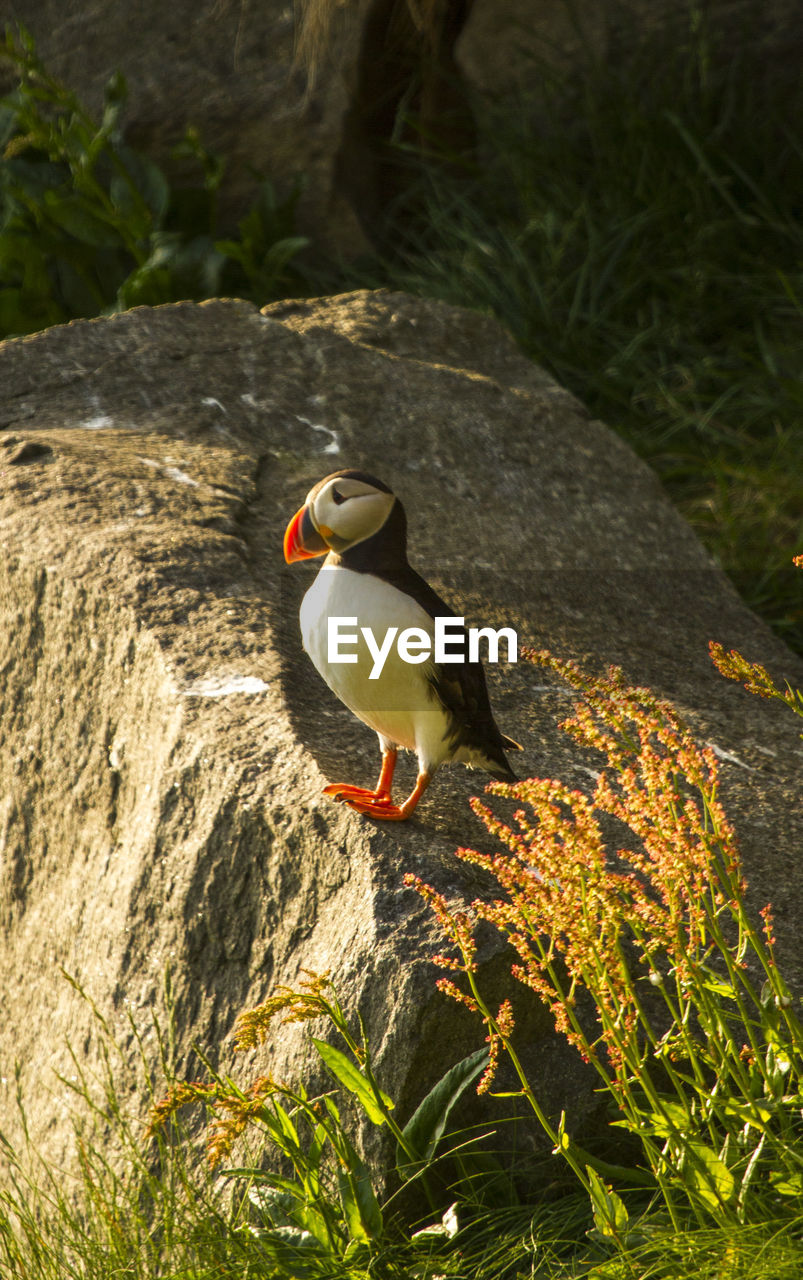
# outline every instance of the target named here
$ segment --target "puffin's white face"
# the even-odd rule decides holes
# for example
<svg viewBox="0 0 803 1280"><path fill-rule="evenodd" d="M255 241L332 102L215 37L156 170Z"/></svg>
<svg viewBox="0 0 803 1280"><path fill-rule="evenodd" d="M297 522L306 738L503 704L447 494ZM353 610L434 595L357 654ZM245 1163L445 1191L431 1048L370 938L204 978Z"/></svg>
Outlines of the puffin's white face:
<svg viewBox="0 0 803 1280"><path fill-rule="evenodd" d="M313 524L330 547L339 552L371 536L379 530L385 522L395 501L394 494L381 491L366 482L345 477L330 479L317 493L314 488L307 498Z"/></svg>
<svg viewBox="0 0 803 1280"><path fill-rule="evenodd" d="M395 502L395 496L362 479L337 473L320 482L309 492L302 508L294 515L287 528L284 541L285 558L288 562L324 554L331 550L339 553L370 537L381 529L388 517Z"/></svg>

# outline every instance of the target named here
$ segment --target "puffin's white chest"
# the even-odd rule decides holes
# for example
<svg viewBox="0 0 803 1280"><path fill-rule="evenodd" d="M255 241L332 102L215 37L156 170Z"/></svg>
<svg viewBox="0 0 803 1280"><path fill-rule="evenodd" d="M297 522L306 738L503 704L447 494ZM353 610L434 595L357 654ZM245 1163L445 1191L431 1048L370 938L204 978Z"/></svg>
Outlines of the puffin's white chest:
<svg viewBox="0 0 803 1280"><path fill-rule="evenodd" d="M397 635L411 626L423 629L433 638L434 624L429 614L412 598L381 579L340 567L323 566L301 604L300 619L303 645L323 679L352 712L387 741L414 750L429 769L438 766L450 753L444 736L448 729L448 718L427 677L433 668L431 658L421 664L412 664L401 658L394 640L378 678L369 678L376 662L360 629L369 627L376 644L382 645L389 627L397 627ZM356 656L356 663L336 663L329 660L329 618L357 618L356 623L342 627L343 634L357 632L357 644L342 646L341 653Z"/></svg>

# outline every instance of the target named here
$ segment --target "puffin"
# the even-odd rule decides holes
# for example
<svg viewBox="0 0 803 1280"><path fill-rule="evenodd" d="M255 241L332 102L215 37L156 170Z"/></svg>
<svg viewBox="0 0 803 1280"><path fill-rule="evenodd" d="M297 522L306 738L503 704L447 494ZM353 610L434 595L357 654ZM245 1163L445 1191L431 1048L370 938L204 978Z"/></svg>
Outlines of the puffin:
<svg viewBox="0 0 803 1280"><path fill-rule="evenodd" d="M361 629L370 629L377 645L390 627L421 629L433 640L436 617L454 617L454 612L410 565L407 556L407 518L401 502L385 483L365 471L345 468L325 476L309 491L303 504L288 523L284 537L284 556L287 564L325 555L326 559L300 606L300 622L303 646L324 681L353 714L377 733L382 755L381 773L373 790L335 782L323 788L323 793L376 820L403 821L410 817L440 765L454 761L486 770L494 779L516 781L504 752L523 749L499 730L492 713L482 661L435 663L432 643L427 656L401 657L397 647L390 647L379 675ZM417 780L411 794L399 805L390 796L398 749L414 751L418 762ZM349 650L337 648L338 662L330 659L330 618L350 623ZM460 632L454 623L450 641L457 642Z"/></svg>

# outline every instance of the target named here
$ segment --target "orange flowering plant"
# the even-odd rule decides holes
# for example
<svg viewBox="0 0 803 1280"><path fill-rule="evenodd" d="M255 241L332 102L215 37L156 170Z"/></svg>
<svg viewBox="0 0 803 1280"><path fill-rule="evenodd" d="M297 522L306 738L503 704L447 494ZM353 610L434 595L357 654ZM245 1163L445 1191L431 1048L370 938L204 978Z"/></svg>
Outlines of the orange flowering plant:
<svg viewBox="0 0 803 1280"><path fill-rule="evenodd" d="M228 1077L217 1077L210 1081L179 1081L152 1108L148 1132L155 1137L183 1106L194 1103L203 1105L214 1119L206 1135L209 1164L215 1168L230 1156L237 1141L251 1128L261 1132L275 1155L283 1156L291 1176L248 1168L228 1170L229 1177L244 1176L251 1186L249 1197L264 1222L256 1231L262 1248L278 1265L304 1265L304 1274L317 1275L352 1246L365 1246L383 1231L382 1213L368 1172L345 1132L336 1103L331 1096L310 1097L303 1085L292 1086L268 1076L259 1076L244 1090ZM381 1124L388 1117L392 1102L379 1089L369 1069L365 1074L366 1052L352 1036L327 975L308 972L298 988L281 987L258 1007L239 1015L234 1046L239 1052L251 1049L266 1037L275 1018L289 1024L329 1016L346 1040L348 1055L320 1041L321 1057L342 1077ZM332 1154L337 1171L337 1186L328 1185L325 1163L327 1151Z"/></svg>
<svg viewBox="0 0 803 1280"><path fill-rule="evenodd" d="M230 1078L213 1073L210 1081L177 1081L151 1109L148 1135L165 1142L164 1130L187 1104L200 1104L212 1119L206 1138L209 1164L224 1176L248 1187L247 1198L259 1225L245 1226L259 1241L259 1252L275 1263L277 1274L331 1280L334 1275L361 1274L392 1242L399 1244L400 1221L380 1200L374 1178L348 1134L349 1126L332 1091L311 1097L304 1086L260 1075L244 1089ZM310 1036L316 1055L337 1086L351 1096L370 1125L385 1129L395 1140L395 1172L402 1183L417 1181L438 1221L408 1238L409 1264L405 1276L431 1274L426 1259L455 1234L454 1209L442 1205L427 1176L436 1161L450 1150L454 1137L465 1161L468 1144L463 1135L451 1135L447 1123L462 1094L487 1065L488 1053L483 1048L451 1067L435 1084L403 1126L396 1119L394 1102L379 1085L362 1019L357 1014L355 1033L328 974L303 969L297 987L279 986L263 1003L242 1013L236 1022L234 1050L245 1053L279 1034L276 1024L323 1022L343 1047ZM242 1167L220 1169L245 1134L261 1137L263 1158Z"/></svg>
<svg viewBox="0 0 803 1280"><path fill-rule="evenodd" d="M550 668L582 696L562 727L580 744L604 756L591 797L550 778L490 784L487 792L520 802L509 824L476 798L471 806L503 849L491 855L461 847L457 856L490 872L502 893L473 901L470 911L454 910L439 893L416 877L406 877L433 909L453 950L435 961L453 974L438 981L441 989L479 1014L486 1025L492 1060L479 1088L490 1088L500 1052L506 1051L518 1075L522 1095L592 1196L598 1231L623 1242L628 1217L620 1199L601 1179L617 1172L591 1159L541 1108L515 1049L513 1008L507 999L494 1014L480 990L474 936L475 921L488 920L507 938L515 954L511 974L549 1006L556 1026L597 1071L621 1113L621 1121L642 1143L648 1180L662 1195L676 1225L684 1204L701 1220L749 1220L752 1191L759 1186L777 1196L803 1195L803 1085L803 1030L776 962L771 907L762 910L763 928L754 926L745 907L745 882L734 832L720 803L717 761L712 749L699 747L671 704L642 688L629 688L616 667L597 678L545 652L523 650L526 660ZM607 838L614 818L630 832L620 848Z"/></svg>

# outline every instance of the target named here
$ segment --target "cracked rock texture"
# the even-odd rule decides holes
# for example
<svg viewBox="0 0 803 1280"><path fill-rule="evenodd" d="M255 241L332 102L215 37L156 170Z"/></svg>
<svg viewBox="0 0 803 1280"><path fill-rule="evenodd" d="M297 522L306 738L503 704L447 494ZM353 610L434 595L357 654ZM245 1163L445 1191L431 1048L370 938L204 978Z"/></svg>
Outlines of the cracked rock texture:
<svg viewBox="0 0 803 1280"><path fill-rule="evenodd" d="M799 961L801 745L793 718L719 677L706 656L710 637L765 663L776 677L803 685L802 665L746 608L665 498L654 476L611 431L520 354L499 326L476 315L398 294L361 293L258 309L235 299L148 309L58 328L0 345L0 978L5 1002L0 1034L0 1130L14 1132L14 1062L19 1061L32 1134L52 1159L70 1151L69 1091L54 1074L74 1075L67 1041L83 1066L98 1062L92 1012L60 970L80 982L119 1036L125 1054L118 1081L137 1092L135 1026L153 1063L158 1053L151 1018L170 968L180 1066L195 1038L229 1068L225 1038L237 1013L308 968L333 970L345 1004L364 1015L385 1086L407 1117L435 1077L483 1039L470 1014L436 993L429 959L438 941L418 897L401 886L404 871L416 871L453 896L476 894L477 876L452 856L456 845L492 846L466 804L487 780L460 767L442 770L411 823L385 829L319 796L326 781L373 782L380 761L375 737L331 696L301 651L296 610L317 563L284 567L280 541L286 522L316 479L344 465L366 468L391 483L408 508L412 561L473 625L515 626L521 640L599 667L619 662L630 679L671 698L722 758L723 801L737 825L756 906L773 900L782 956L794 976ZM525 746L516 770L588 788L594 761L556 729L567 695L531 665L490 668L492 697L500 726ZM582 1122L589 1094L575 1060L522 990L513 994L545 1104ZM296 1027L239 1067L298 1077L307 1053ZM486 964L494 982L504 970L489 938ZM415 776L410 759L400 765L400 789Z"/></svg>

